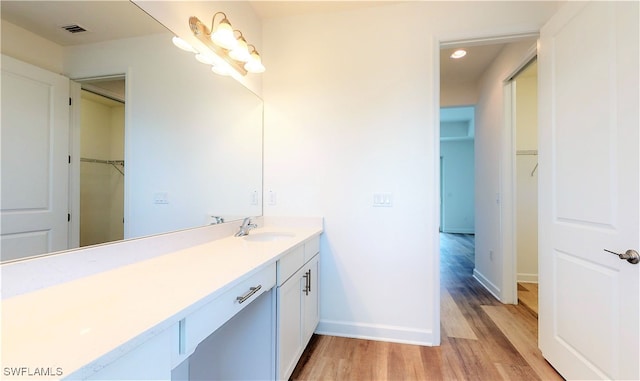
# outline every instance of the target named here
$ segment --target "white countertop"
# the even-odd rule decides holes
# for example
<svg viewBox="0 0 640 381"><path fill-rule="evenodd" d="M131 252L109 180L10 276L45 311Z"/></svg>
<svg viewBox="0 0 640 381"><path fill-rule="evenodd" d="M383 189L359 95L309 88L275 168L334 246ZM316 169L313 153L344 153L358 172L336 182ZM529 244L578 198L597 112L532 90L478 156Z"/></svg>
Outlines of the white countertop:
<svg viewBox="0 0 640 381"><path fill-rule="evenodd" d="M286 251L321 233L321 228L267 228L254 229L251 234L267 231L284 231L296 234L290 239L271 242L249 242L240 237L229 237L184 249L29 293L2 300L2 367L61 368L65 377L85 367L99 368L106 364L95 363L99 360L108 363L130 349L176 323L187 314L197 309L244 279L279 259Z"/></svg>

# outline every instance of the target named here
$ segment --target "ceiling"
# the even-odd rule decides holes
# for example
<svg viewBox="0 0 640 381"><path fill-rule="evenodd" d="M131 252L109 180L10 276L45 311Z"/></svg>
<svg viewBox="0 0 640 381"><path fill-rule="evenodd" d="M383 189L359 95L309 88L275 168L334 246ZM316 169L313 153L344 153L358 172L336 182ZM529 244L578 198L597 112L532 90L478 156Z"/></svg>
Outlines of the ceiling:
<svg viewBox="0 0 640 381"><path fill-rule="evenodd" d="M13 1L1 0L0 5L2 19L28 30L61 46L68 46L86 44L131 37L138 37L151 34L166 33L167 29L150 17L136 6L128 1ZM81 26L88 31L74 34L66 31L61 27L74 24Z"/></svg>
<svg viewBox="0 0 640 381"><path fill-rule="evenodd" d="M386 5L392 2L406 2L406 0L388 0L368 1L364 0L340 1L272 1L254 0L249 2L255 11L262 20L314 13L326 13Z"/></svg>
<svg viewBox="0 0 640 381"><path fill-rule="evenodd" d="M506 44L502 44L482 45L466 47L462 46L454 48L450 48L442 49L440 53L440 73L441 83L448 84L452 84L475 83L481 76ZM450 57L453 52L461 48L467 51L467 55L458 59L454 59Z"/></svg>
<svg viewBox="0 0 640 381"><path fill-rule="evenodd" d="M0 3L2 19L22 27L62 46L79 45L123 38L134 37L167 32L165 28L129 1L12 1L2 0ZM441 83L448 84L475 82L500 51L505 44L466 47L468 55L456 61L448 57L454 49L443 49L441 53ZM270 19L304 14L333 12L385 5L390 1L250 1L253 8L262 19ZM71 34L60 27L72 24L81 25L87 32Z"/></svg>

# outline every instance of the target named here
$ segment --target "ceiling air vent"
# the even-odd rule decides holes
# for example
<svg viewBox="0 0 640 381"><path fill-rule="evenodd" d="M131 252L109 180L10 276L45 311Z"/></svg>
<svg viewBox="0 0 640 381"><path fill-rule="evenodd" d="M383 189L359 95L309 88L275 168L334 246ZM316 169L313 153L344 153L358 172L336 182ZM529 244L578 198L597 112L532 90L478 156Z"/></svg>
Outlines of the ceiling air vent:
<svg viewBox="0 0 640 381"><path fill-rule="evenodd" d="M87 30L83 27L76 24L74 24L70 25L62 26L61 28L69 32L74 34L77 33L86 32Z"/></svg>

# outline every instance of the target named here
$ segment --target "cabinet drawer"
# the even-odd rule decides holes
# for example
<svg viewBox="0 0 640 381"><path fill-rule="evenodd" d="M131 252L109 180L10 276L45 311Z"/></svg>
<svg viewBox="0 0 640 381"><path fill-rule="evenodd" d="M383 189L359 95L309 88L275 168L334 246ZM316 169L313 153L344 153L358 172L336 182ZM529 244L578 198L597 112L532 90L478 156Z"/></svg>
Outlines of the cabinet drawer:
<svg viewBox="0 0 640 381"><path fill-rule="evenodd" d="M187 316L179 332L181 349L180 354L189 354L194 351L196 346L207 337L260 295L275 286L276 278L276 264L274 263L263 270L246 279L200 309Z"/></svg>
<svg viewBox="0 0 640 381"><path fill-rule="evenodd" d="M304 263L308 262L314 256L320 251L320 238L319 236L315 236L305 243L304 248Z"/></svg>
<svg viewBox="0 0 640 381"><path fill-rule="evenodd" d="M285 281L291 277L304 263L304 244L292 249L280 259L279 259L278 263L277 282L278 286L282 285Z"/></svg>

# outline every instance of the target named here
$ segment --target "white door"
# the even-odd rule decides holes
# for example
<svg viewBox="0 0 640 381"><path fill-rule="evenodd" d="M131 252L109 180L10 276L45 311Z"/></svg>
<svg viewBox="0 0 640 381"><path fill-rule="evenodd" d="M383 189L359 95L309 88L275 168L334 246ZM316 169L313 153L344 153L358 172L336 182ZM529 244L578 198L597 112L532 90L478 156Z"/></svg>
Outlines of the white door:
<svg viewBox="0 0 640 381"><path fill-rule="evenodd" d="M539 227L540 261L539 344L545 358L567 379L640 379L639 284L640 265L628 263L603 249L624 252L629 249L640 250L639 223L639 76L639 51L638 2L567 2L541 31L539 57L540 147L539 188L540 214Z"/></svg>
<svg viewBox="0 0 640 381"><path fill-rule="evenodd" d="M54 251L68 249L68 215L69 94L69 82L67 78L6 56L2 55L1 96L1 213L0 253L2 261Z"/></svg>
<svg viewBox="0 0 640 381"><path fill-rule="evenodd" d="M302 277L303 271L301 269L277 289L278 297L278 379L288 379L291 375L297 363L299 356L303 350L301 337L302 327L302 301L305 282Z"/></svg>

